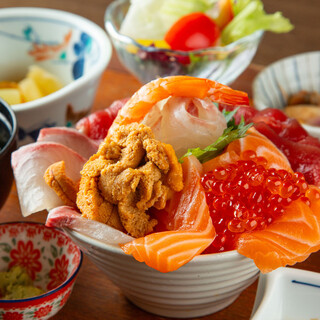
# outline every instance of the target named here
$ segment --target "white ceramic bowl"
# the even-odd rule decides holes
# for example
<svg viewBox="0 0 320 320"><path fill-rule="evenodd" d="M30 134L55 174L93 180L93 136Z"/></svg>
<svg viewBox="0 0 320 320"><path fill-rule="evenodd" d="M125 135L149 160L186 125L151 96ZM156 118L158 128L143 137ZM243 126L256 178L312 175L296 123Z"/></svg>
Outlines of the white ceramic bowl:
<svg viewBox="0 0 320 320"><path fill-rule="evenodd" d="M45 97L29 102L12 106L17 118L19 129L19 145L35 141L40 128L52 126L61 126L74 123L90 111L101 74L107 66L111 58L112 48L109 40L104 30L92 22L82 17L68 12L42 8L18 8L1 8L0 13L0 66L1 70L0 81L18 81L24 78L30 65L36 64L57 76L65 86L61 89Z"/></svg>
<svg viewBox="0 0 320 320"><path fill-rule="evenodd" d="M49 228L40 223L24 222L14 222L10 223L0 224L0 271L6 271L14 265L19 265L24 267L33 281L33 285L42 288L45 292L44 294L30 298L15 300L4 300L0 299L0 319L18 319L23 320L40 319L45 320L50 318L58 312L66 303L71 293L82 262L82 254L79 248L66 235L56 228Z"/></svg>
<svg viewBox="0 0 320 320"><path fill-rule="evenodd" d="M149 312L162 316L174 318L192 318L214 313L230 305L240 294L246 288L255 281L258 276L259 272L253 261L233 251L217 254L200 255L178 270L168 273L162 273L151 268L145 264L137 261L131 256L124 253L119 247L108 245L77 232L65 229L67 233L89 257L110 279L116 285L120 288L128 299L141 308Z"/></svg>
<svg viewBox="0 0 320 320"><path fill-rule="evenodd" d="M320 93L320 51L315 51L296 55L282 59L272 64L259 73L253 83L253 98L255 107L260 110L267 108L272 108L283 109L289 96L302 90L311 91L316 91ZM312 135L320 138L320 127L303 124L303 127Z"/></svg>
<svg viewBox="0 0 320 320"><path fill-rule="evenodd" d="M288 319L292 320L313 319L319 319L320 313L320 273L291 268L280 268L266 275L261 274L259 280L257 293L251 320L281 320Z"/></svg>

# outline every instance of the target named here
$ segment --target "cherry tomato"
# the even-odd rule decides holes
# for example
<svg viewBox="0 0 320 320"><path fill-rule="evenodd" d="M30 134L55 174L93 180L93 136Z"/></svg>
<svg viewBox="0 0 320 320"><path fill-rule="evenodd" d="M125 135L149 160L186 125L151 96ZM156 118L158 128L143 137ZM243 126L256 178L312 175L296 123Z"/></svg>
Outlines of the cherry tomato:
<svg viewBox="0 0 320 320"><path fill-rule="evenodd" d="M212 46L216 43L220 36L220 30L214 21L206 15L200 12L195 12L182 17L169 29L165 36L165 41L170 45L171 49L175 50L179 50L186 51L207 48Z"/></svg>

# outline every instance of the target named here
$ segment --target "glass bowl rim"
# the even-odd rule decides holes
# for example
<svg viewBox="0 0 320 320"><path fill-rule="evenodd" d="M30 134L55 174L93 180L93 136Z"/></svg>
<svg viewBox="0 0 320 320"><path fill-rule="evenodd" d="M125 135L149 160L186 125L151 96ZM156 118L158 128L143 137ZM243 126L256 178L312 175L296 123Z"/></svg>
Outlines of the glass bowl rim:
<svg viewBox="0 0 320 320"><path fill-rule="evenodd" d="M231 52L240 45L251 42L253 40L261 38L265 31L261 30L258 30L229 44L225 46L216 46L203 49L193 50L187 51L175 50L150 46L145 46L139 43L130 37L120 33L117 28L112 21L113 12L116 8L129 2L129 0L115 0L108 6L105 12L104 18L105 28L111 39L115 39L119 41L128 45L132 45L139 48L139 49L150 53L155 52L162 52L174 55L184 56L197 55L204 53L208 54L229 53Z"/></svg>

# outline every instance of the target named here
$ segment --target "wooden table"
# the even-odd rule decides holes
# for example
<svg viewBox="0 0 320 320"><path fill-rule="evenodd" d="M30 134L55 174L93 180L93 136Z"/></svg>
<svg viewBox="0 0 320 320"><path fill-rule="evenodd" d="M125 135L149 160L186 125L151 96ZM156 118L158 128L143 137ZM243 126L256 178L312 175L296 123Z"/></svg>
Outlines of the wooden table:
<svg viewBox="0 0 320 320"><path fill-rule="evenodd" d="M53 319L58 320L89 320L100 320L104 319L117 320L157 320L165 318L152 315L141 310L128 301L117 287L113 285L103 273L85 256L84 261L77 280L72 294L66 305ZM127 97L137 90L141 84L134 78L126 73L117 71L112 71L108 69L103 75L94 105L94 110L105 108L116 99ZM256 282L245 290L235 302L227 308L213 315L200 318L206 320L212 319L219 320L249 319L255 298L257 283ZM27 218L23 218L21 214L15 185L13 185L11 192L7 201L4 206L0 211L0 222L15 221L23 221L23 220L44 222L46 217L46 213L41 213L35 214ZM251 95L251 83L253 78L262 67L257 65L251 65L232 86L232 87L246 91ZM320 252L310 256L308 260L296 266L303 269L320 272Z"/></svg>

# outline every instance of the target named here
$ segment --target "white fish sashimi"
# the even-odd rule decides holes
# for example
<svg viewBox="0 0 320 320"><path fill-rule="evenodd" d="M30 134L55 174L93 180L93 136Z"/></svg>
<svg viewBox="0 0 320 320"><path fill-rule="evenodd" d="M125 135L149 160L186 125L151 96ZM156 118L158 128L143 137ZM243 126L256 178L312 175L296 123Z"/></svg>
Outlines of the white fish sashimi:
<svg viewBox="0 0 320 320"><path fill-rule="evenodd" d="M62 206L56 208L49 211L46 222L46 226L50 227L67 228L105 243L115 245L121 243L126 243L135 239L134 238L105 224L92 220L81 217L81 214L74 208L67 206Z"/></svg>
<svg viewBox="0 0 320 320"><path fill-rule="evenodd" d="M61 144L50 142L36 142L19 148L19 149L12 154L11 163L16 183L21 209L23 216L27 216L33 213L46 209L48 210L58 206L62 205L62 201L50 187L46 183L43 177L46 170L53 163L63 160L65 161L65 167L67 176L77 183L81 177L80 172L86 160L86 159L71 149Z"/></svg>
<svg viewBox="0 0 320 320"><path fill-rule="evenodd" d="M227 126L225 118L212 101L207 98L203 99L193 98L193 99L182 97L171 97L156 104L141 122L152 128L156 138L161 141L172 145L178 157L186 153L188 148L193 148L198 147L203 148L215 142L223 133Z"/></svg>
<svg viewBox="0 0 320 320"><path fill-rule="evenodd" d="M91 139L84 134L75 129L71 128L61 127L53 127L51 128L45 128L41 129L37 141L54 142L62 144L74 150L82 156L87 159L89 159L91 155L95 154L98 151L99 143Z"/></svg>

